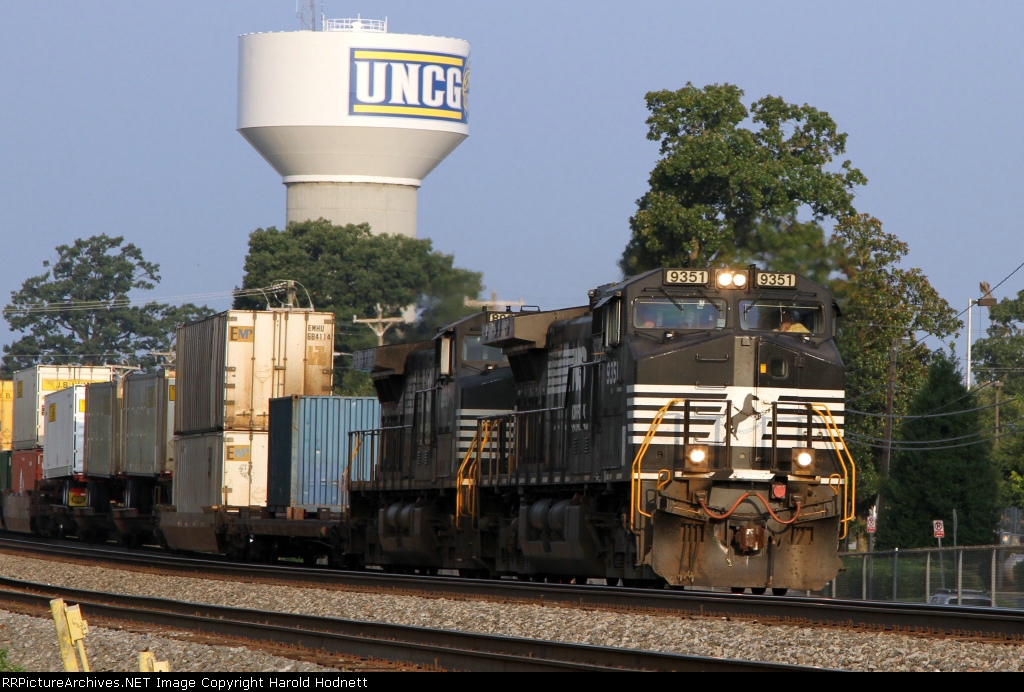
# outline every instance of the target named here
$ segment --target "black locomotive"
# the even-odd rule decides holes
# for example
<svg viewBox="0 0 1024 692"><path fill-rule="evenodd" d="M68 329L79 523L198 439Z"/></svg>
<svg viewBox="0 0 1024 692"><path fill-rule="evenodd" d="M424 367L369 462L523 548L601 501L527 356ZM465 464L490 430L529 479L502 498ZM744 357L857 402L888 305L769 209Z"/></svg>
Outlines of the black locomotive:
<svg viewBox="0 0 1024 692"><path fill-rule="evenodd" d="M346 563L427 572L454 568L465 574L556 580L604 579L625 584L747 588L755 592L822 589L839 571L838 542L853 516L855 467L843 443L844 368L833 338L839 310L828 290L796 274L749 269L659 269L590 291L589 305L552 311L482 312L440 329L432 341L380 347L356 354L356 366L371 373L382 408L381 428L357 433L349 473L350 502L342 533Z"/></svg>

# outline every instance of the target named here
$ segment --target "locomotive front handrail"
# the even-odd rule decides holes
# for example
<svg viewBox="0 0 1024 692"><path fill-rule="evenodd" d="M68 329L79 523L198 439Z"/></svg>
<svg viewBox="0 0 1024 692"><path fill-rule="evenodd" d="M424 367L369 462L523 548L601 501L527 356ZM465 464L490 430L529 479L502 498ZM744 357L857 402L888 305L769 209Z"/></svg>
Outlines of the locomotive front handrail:
<svg viewBox="0 0 1024 692"><path fill-rule="evenodd" d="M808 403L809 407L822 418L843 470L843 514L841 518L842 532L838 539L845 539L848 533L848 524L855 518L856 504L856 466L843 437L839 433L838 426L828 406L823 404ZM847 471L847 459L849 463L849 471ZM846 459L842 458L845 453Z"/></svg>
<svg viewBox="0 0 1024 692"><path fill-rule="evenodd" d="M632 464L630 520L633 530L637 529L636 516L637 512L649 518L653 515L646 512L640 507L642 490L640 473L642 460L657 430L666 414L672 406L687 401L687 399L673 398L656 413Z"/></svg>

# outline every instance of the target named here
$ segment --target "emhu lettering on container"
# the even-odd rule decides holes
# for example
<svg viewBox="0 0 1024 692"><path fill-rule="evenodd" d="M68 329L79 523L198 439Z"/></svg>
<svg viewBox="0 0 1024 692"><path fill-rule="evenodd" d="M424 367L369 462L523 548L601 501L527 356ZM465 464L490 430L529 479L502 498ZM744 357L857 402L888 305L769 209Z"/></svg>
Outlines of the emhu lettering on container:
<svg viewBox="0 0 1024 692"><path fill-rule="evenodd" d="M230 333L229 337L231 341L242 342L254 342L254 336L255 328L251 326L234 326L230 328Z"/></svg>
<svg viewBox="0 0 1024 692"><path fill-rule="evenodd" d="M228 445L226 448L226 456L228 460L235 461L251 461L251 448L247 445Z"/></svg>
<svg viewBox="0 0 1024 692"><path fill-rule="evenodd" d="M463 123L467 123L468 67L466 57L428 52L369 49L353 49L353 59L351 65L349 111L350 115L363 115L438 119Z"/></svg>
<svg viewBox="0 0 1024 692"><path fill-rule="evenodd" d="M306 341L322 341L326 340L331 336L328 332L325 324L309 324L307 326Z"/></svg>

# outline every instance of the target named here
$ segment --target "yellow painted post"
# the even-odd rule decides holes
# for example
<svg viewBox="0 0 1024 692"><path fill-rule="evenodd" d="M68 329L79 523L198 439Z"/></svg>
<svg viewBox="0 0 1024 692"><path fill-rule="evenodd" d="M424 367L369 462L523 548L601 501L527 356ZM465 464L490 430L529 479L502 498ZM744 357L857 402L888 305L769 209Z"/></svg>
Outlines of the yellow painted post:
<svg viewBox="0 0 1024 692"><path fill-rule="evenodd" d="M88 625L82 616L79 605L65 606L69 634L77 649L81 663L83 672L91 672L84 646L84 640L85 636L88 632Z"/></svg>
<svg viewBox="0 0 1024 692"><path fill-rule="evenodd" d="M79 672L79 668L74 647L68 628L65 606L63 599L54 599L50 601L51 612L55 625L59 647L65 671L70 672Z"/></svg>
<svg viewBox="0 0 1024 692"><path fill-rule="evenodd" d="M156 661L153 653L149 651L142 651L139 656L139 668L140 672L169 672L169 665L168 661Z"/></svg>

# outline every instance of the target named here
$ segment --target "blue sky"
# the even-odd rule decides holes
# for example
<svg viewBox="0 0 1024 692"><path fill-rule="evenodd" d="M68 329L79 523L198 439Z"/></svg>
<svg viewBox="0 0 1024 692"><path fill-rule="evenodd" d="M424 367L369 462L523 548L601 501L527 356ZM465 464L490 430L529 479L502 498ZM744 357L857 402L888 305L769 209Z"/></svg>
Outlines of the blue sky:
<svg viewBox="0 0 1024 692"><path fill-rule="evenodd" d="M691 3L667 1L538 3L325 1L326 17L388 18L391 32L453 36L471 42L470 136L424 182L419 195L419 233L464 268L484 272L485 292L549 309L584 303L587 289L618 278L617 261L629 237L628 222L657 157L657 144L646 140L644 95L647 91L728 82L745 89L748 102L769 94L826 110L849 136L847 156L870 179L855 203L911 246L905 266L920 267L951 306L963 311L982 279L995 286L1024 261L1021 233L1024 142L1021 132L1024 4L1005 2L767 2ZM101 233L123 236L161 266L162 282L149 296L168 303L187 298L226 310L231 289L240 285L248 235L253 229L284 224L285 190L278 176L236 131L237 36L248 32L299 30L295 0L185 0L157 3L5 0L0 6L0 217L5 269L0 274L0 300L42 270L57 245ZM997 297L1013 296L1024 287L1024 268L996 290ZM976 309L975 337L987 318ZM0 323L0 343L13 338Z"/></svg>

